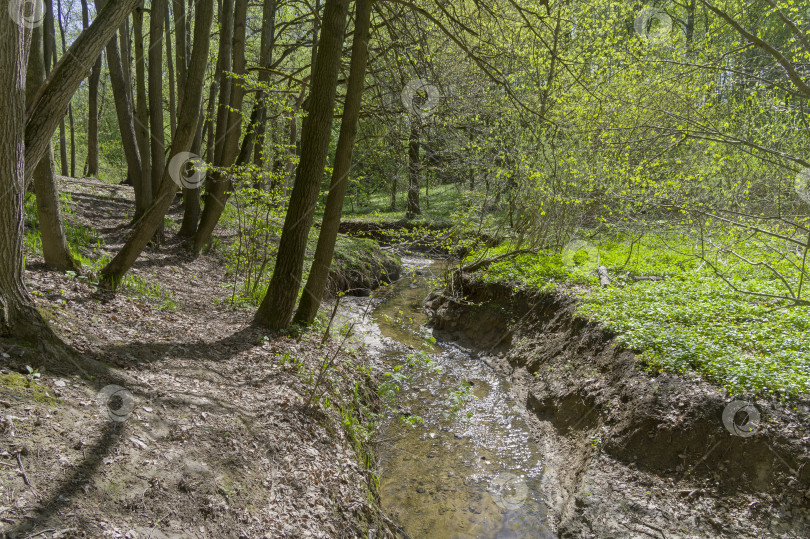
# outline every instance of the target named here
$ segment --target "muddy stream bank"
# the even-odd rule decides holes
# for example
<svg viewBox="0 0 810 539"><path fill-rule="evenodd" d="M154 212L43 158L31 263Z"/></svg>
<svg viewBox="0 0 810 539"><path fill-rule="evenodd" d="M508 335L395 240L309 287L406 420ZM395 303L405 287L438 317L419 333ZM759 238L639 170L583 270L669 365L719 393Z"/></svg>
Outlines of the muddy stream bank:
<svg viewBox="0 0 810 539"><path fill-rule="evenodd" d="M541 494L544 467L542 454L529 428L525 406L515 400L508 381L494 371L485 359L447 342L437 342L430 346L424 324L428 321L421 304L430 291L438 285L446 263L405 257L406 276L375 298L370 316L373 323L362 324L363 339L376 359L378 372L394 374L398 365L409 376L390 404L391 408L377 442L381 472L380 487L382 507L402 528L408 537L462 538L466 537L553 537L547 525L546 505ZM430 365L408 367L418 351L426 351ZM367 304L367 298L348 298L357 308Z"/></svg>

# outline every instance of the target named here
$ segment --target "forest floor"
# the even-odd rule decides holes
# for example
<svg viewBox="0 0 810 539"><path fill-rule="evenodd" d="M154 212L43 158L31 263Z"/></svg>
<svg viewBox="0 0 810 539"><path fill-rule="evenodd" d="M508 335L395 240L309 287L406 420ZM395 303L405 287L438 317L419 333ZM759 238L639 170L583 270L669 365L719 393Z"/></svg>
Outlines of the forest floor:
<svg viewBox="0 0 810 539"><path fill-rule="evenodd" d="M100 291L86 277L46 271L41 260L28 254L26 278L39 308L62 339L81 354L124 372L133 382L126 387L108 387L108 382L48 364L41 351L0 341L0 537L150 537L352 537L378 525L380 515L368 486L369 474L342 424L346 419L336 407L327 411L305 406L313 386L305 381L340 345L332 338L321 348L320 334L308 333L299 338L274 337L250 326L252 309L229 306L229 290L223 286L224 265L214 254L191 258L169 232L165 243L144 253L132 269L129 287L115 295ZM73 218L99 233L99 251L115 254L130 230L120 219L132 209L132 188L93 181L61 179L73 202ZM365 388L370 381L358 369L342 377L349 395L356 380ZM364 361L357 351L340 351L351 360ZM179 207L174 205L172 218L178 218Z"/></svg>

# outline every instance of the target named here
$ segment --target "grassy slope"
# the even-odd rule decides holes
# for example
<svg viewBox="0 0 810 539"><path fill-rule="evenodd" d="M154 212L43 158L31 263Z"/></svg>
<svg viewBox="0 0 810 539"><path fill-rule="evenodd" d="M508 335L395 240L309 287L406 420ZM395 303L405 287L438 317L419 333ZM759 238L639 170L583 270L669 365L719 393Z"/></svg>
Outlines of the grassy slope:
<svg viewBox="0 0 810 539"><path fill-rule="evenodd" d="M810 394L810 308L778 308L780 304L734 292L708 267L683 251L690 251L679 239L673 244L651 239L643 240L631 250L629 239L621 238L596 244L600 262L609 268L615 286L602 289L587 266L587 257L583 252L575 257L580 266L572 270L564 264L560 251L521 256L490 266L481 276L486 280L508 282L535 289L552 289L563 285L580 298L578 313L619 334L617 340L623 345L640 351L639 358L649 369L682 372L696 372L733 393L773 394L792 397ZM368 221L394 221L404 218L404 199L397 200L403 211L389 212L390 195L381 193L369 197L361 206L347 202L345 213L347 218ZM770 274L741 265L731 259L721 261L730 278L740 289L781 294L779 284ZM423 220L429 223L448 223L463 198L454 185L431 188L431 206L423 205ZM473 253L467 260L500 255L510 250L511 245L505 244L497 248ZM655 275L668 277L663 281L631 281L625 275Z"/></svg>
<svg viewBox="0 0 810 539"><path fill-rule="evenodd" d="M576 256L574 267L565 266L561 252L544 252L516 257L491 265L482 276L487 281L514 282L518 286L547 290L564 284L580 298L578 313L618 333L618 343L640 351L639 358L649 369L682 372L696 372L733 393L773 394L791 397L810 394L810 308L781 308L777 303L732 291L713 271L686 254L678 254L671 246L649 240L636 247L631 254L627 243L619 241L598 243L599 263L608 267L614 280L613 286L600 288L584 253ZM773 293L779 291L778 284L770 275L748 267L726 266L733 282L743 289ZM667 277L662 281L633 282L627 275L658 275ZM485 253L491 257L509 250L508 244ZM480 252L472 255L471 259L484 255Z"/></svg>

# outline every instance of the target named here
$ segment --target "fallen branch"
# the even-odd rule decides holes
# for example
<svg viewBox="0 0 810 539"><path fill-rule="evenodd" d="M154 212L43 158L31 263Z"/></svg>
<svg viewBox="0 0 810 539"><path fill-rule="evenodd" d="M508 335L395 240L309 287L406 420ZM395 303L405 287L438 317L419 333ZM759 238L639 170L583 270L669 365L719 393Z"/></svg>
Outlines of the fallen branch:
<svg viewBox="0 0 810 539"><path fill-rule="evenodd" d="M463 267L461 271L471 273L495 263L511 257L523 254L537 254L540 249L519 249L508 253L491 258L481 260L472 264Z"/></svg>
<svg viewBox="0 0 810 539"><path fill-rule="evenodd" d="M41 499L41 496L36 488L32 484L29 479L24 469L22 462L19 451L15 454L19 469L25 484L30 487L36 496Z"/></svg>
<svg viewBox="0 0 810 539"><path fill-rule="evenodd" d="M600 281L601 286L605 287L606 286L610 286L611 282L609 277L607 268L604 266L600 266L597 271Z"/></svg>
<svg viewBox="0 0 810 539"><path fill-rule="evenodd" d="M665 276L631 276L631 279L635 281L661 281L665 280Z"/></svg>

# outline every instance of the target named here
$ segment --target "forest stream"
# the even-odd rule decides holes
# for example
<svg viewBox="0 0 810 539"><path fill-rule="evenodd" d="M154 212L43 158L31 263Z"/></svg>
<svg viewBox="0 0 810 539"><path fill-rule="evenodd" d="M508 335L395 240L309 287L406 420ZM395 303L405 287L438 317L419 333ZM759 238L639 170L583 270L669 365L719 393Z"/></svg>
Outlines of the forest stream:
<svg viewBox="0 0 810 539"><path fill-rule="evenodd" d="M393 399L385 428L379 434L378 447L381 470L380 488L383 510L394 518L408 537L553 537L546 525L545 503L540 495L540 484L543 479L543 459L524 419L525 410L511 395L509 383L496 374L484 359L449 343L436 342L429 353L432 363L428 367L402 368L412 375ZM378 368L385 372L394 372L395 366L407 364L409 355L426 348L425 315L421 304L445 265L440 261L404 258L408 274L383 293L372 314L373 323L364 325L364 339L379 360ZM414 427L402 418L414 417ZM367 300L352 298L360 304Z"/></svg>

